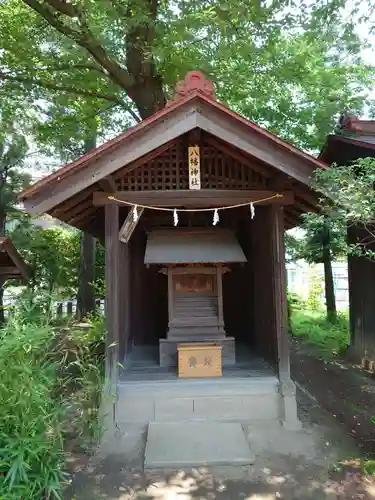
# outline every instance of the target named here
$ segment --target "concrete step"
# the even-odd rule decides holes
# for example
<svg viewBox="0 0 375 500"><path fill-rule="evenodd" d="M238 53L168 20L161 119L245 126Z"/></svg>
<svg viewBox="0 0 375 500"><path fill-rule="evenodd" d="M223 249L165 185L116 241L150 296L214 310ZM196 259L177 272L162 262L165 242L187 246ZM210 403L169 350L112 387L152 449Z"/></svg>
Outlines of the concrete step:
<svg viewBox="0 0 375 500"><path fill-rule="evenodd" d="M211 422L174 422L164 423L154 422L149 424L145 453L144 469L180 469L204 466L208 467L238 465L244 466L253 464L256 458L250 449L241 425L237 423Z"/></svg>
<svg viewBox="0 0 375 500"><path fill-rule="evenodd" d="M195 421L199 420L244 422L258 420L280 420L280 395L278 391L278 380L274 377L254 377L245 379L227 378L188 380L179 379L175 380L138 383L120 383L118 389L118 399L116 407L116 418L119 425L126 423L146 424L153 422Z"/></svg>

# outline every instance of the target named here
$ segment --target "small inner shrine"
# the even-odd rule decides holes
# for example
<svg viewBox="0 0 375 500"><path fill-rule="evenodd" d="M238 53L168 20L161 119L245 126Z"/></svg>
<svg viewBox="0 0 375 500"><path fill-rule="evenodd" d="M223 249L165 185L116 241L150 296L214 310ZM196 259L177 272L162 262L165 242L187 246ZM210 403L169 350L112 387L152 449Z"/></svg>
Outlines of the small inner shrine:
<svg viewBox="0 0 375 500"><path fill-rule="evenodd" d="M223 364L235 364L235 339L226 335L223 307L223 292L222 277L231 269L226 265L243 263L247 260L233 232L227 229L215 228L176 229L154 230L148 236L145 257L145 264L162 266L160 272L167 276L168 284L168 328L165 338L159 339L159 357L161 366L176 366L177 344L188 342L214 342L221 345Z"/></svg>

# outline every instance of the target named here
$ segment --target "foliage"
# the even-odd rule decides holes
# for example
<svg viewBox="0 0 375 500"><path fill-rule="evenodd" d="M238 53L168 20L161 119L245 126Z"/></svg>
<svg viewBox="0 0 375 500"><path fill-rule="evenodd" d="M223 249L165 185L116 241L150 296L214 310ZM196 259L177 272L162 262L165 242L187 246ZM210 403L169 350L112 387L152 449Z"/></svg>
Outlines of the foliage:
<svg viewBox="0 0 375 500"><path fill-rule="evenodd" d="M322 263L324 259L324 250L327 249L331 260L345 256L346 252L346 233L343 229L342 225L337 220L326 217L324 213L308 213L303 215L303 222L301 227L304 232L304 237L300 244L298 251L298 258L303 259L310 263Z"/></svg>
<svg viewBox="0 0 375 500"><path fill-rule="evenodd" d="M90 450L92 446L98 442L102 428L99 413L104 373L104 316L94 315L89 319L89 328L70 327L60 332L56 349L59 359L62 355L61 368L59 372L59 378L63 382L58 389L69 395L64 402L65 419L64 434L65 439L74 439L78 445L86 450Z"/></svg>
<svg viewBox="0 0 375 500"><path fill-rule="evenodd" d="M31 324L24 324L15 322L6 326L0 334L0 370L1 374L0 397L1 402L0 409L0 447L1 451L0 472L0 499L9 500L46 498L59 498L62 478L63 456L61 429L61 407L52 397L53 389L56 383L56 365L49 363L45 353L51 349L52 339L52 330L47 327L36 327Z"/></svg>
<svg viewBox="0 0 375 500"><path fill-rule="evenodd" d="M12 241L19 250L32 272L32 279L29 284L30 289L40 292L47 291L50 295L57 294L61 297L71 298L77 295L79 275L78 271L80 258L80 235L78 231L57 227L44 229L33 224L31 219L25 217L11 233ZM98 249L96 253L96 272L95 287L98 295L103 294L104 272L104 248L98 244Z"/></svg>
<svg viewBox="0 0 375 500"><path fill-rule="evenodd" d="M14 208L17 203L17 196L30 182L31 178L29 174L24 171L25 165L25 158L27 153L28 147L26 140L24 136L12 130L4 122L0 126L1 130L0 135L0 232L4 235L6 217L9 211Z"/></svg>
<svg viewBox="0 0 375 500"><path fill-rule="evenodd" d="M302 310L307 308L307 305L306 300L304 300L301 296L296 293L292 292L288 292L287 297L288 302L290 309L294 311L297 310Z"/></svg>
<svg viewBox="0 0 375 500"><path fill-rule="evenodd" d="M64 450L71 441L85 449L94 443L100 431L98 415L103 375L103 330L101 322L92 322L92 327L85 330L76 328L56 329L40 318L38 306L35 311L28 301L21 302L12 320L0 332L0 443L0 499L5 500L36 500L41 498L60 499L64 480Z"/></svg>
<svg viewBox="0 0 375 500"><path fill-rule="evenodd" d="M309 277L308 292L306 303L307 307L313 311L317 311L321 310L321 297L324 291L322 285L320 276L313 272Z"/></svg>
<svg viewBox="0 0 375 500"><path fill-rule="evenodd" d="M375 158L364 158L345 166L335 166L326 170L317 170L314 177L314 186L323 196L321 200L322 211L327 219L345 234L348 227L356 226L362 228L363 237L355 243L348 246L349 253L356 255L365 255L371 259L375 259L375 253L371 247L375 241L375 233L373 221L373 215L375 211L375 193L374 189L375 173Z"/></svg>
<svg viewBox="0 0 375 500"><path fill-rule="evenodd" d="M365 26L373 10L372 2L368 0L368 8L361 19L358 12L364 1L354 0L349 7L343 0L317 0L311 4L298 0L281 0L267 4L244 0L208 0L200 1L166 0L162 2L131 0L125 3L120 0L74 1L3 0L0 4L0 44L2 48L0 78L1 113L4 118L11 116L37 126L39 140L49 145L74 138L75 146L84 142L94 127L101 139L110 131L115 132L163 107L175 82L191 69L203 69L217 84L217 96L236 110L300 146L310 149L317 148L334 125L335 116L345 108L359 113L367 100L366 91L371 88L374 69L362 63L359 54L363 46L353 28Z"/></svg>
<svg viewBox="0 0 375 500"><path fill-rule="evenodd" d="M349 343L349 327L347 314L339 313L335 322L328 321L324 313L317 311L307 310L294 310L291 317L292 335L306 339L306 341L317 347L323 356L329 356L340 353L346 349Z"/></svg>
<svg viewBox="0 0 375 500"><path fill-rule="evenodd" d="M285 252L286 262L295 262L301 258L300 256L302 253L302 248L304 245L304 237L298 237L291 232L293 231L286 231L284 236L285 242Z"/></svg>

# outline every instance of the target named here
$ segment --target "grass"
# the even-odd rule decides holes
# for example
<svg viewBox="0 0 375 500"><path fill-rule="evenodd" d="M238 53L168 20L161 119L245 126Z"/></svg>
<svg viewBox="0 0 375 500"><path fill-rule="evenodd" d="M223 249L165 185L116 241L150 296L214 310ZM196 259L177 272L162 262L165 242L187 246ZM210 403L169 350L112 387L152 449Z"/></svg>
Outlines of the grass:
<svg viewBox="0 0 375 500"><path fill-rule="evenodd" d="M306 309L300 309L296 310L292 310L291 317L291 329L293 335L304 339L310 344L318 348L318 349L323 356L328 357L339 354L345 351L349 342L349 332L348 315L344 313L339 313L336 321L332 322L328 321L324 311L313 311Z"/></svg>

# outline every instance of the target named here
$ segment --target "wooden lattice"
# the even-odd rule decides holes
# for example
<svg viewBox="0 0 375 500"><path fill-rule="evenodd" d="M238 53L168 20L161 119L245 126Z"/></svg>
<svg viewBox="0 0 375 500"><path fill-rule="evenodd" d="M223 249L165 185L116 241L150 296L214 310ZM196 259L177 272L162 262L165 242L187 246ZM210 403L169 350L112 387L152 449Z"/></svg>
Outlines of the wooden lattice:
<svg viewBox="0 0 375 500"><path fill-rule="evenodd" d="M118 189L122 191L163 190L188 189L189 185L187 153L186 145L182 141L175 144L165 152L152 160L126 174L119 173L116 179ZM235 159L209 144L203 144L201 148L201 189L248 189L266 186L266 178L249 166Z"/></svg>

